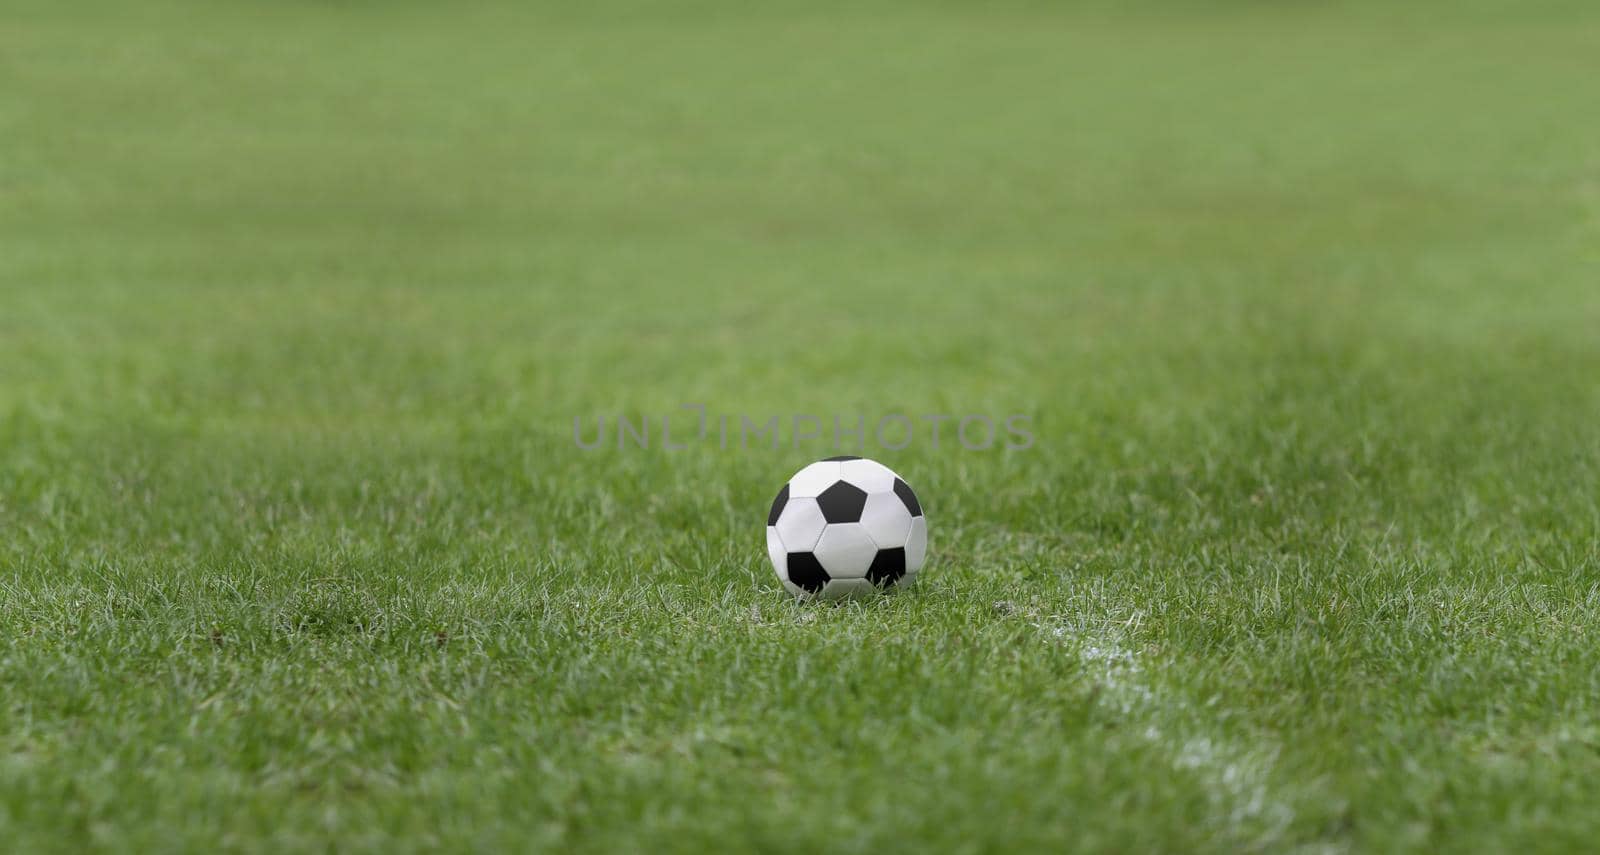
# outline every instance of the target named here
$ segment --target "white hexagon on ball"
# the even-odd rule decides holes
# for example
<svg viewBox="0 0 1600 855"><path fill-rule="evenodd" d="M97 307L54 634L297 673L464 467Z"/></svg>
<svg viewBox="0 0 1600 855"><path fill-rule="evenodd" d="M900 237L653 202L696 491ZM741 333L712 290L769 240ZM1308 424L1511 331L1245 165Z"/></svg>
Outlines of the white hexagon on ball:
<svg viewBox="0 0 1600 855"><path fill-rule="evenodd" d="M925 560L927 545L927 531L925 517L918 516L913 518L911 532L907 542L906 553L907 573L911 574L919 571Z"/></svg>
<svg viewBox="0 0 1600 855"><path fill-rule="evenodd" d="M839 463L834 461L819 461L804 468L795 474L788 483L791 498L814 498L827 488L840 480L840 470Z"/></svg>
<svg viewBox="0 0 1600 855"><path fill-rule="evenodd" d="M789 499L788 504L774 526L779 537L787 552L811 552L820 538L826 526L826 521L814 498Z"/></svg>
<svg viewBox="0 0 1600 855"><path fill-rule="evenodd" d="M840 477L872 494L892 492L894 481L899 477L895 472L877 461L863 458L840 463Z"/></svg>
<svg viewBox="0 0 1600 855"><path fill-rule="evenodd" d="M908 509L898 496L891 492L869 494L863 510L861 524L873 541L881 548L907 545L911 532L913 519Z"/></svg>
<svg viewBox="0 0 1600 855"><path fill-rule="evenodd" d="M878 551L878 546L860 523L828 524L814 550L819 561L832 580L851 578L864 578Z"/></svg>
<svg viewBox="0 0 1600 855"><path fill-rule="evenodd" d="M920 503L907 482L883 464L860 457L838 457L812 463L798 472L781 489L769 509L767 552L782 585L797 597L829 599L870 595L911 581L925 562L927 547L926 521Z"/></svg>

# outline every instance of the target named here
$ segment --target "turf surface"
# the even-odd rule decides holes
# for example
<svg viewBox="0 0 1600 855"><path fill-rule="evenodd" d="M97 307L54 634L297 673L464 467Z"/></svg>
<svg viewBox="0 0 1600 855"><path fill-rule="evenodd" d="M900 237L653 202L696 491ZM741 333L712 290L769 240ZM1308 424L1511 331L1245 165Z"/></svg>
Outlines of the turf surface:
<svg viewBox="0 0 1600 855"><path fill-rule="evenodd" d="M593 7L584 12L344 3L74 6L6 2L0 13L0 839L9 851L766 850L1531 850L1593 847L1600 820L1600 237L1600 14L1581 4L1157 4L1126 10L1032 6ZM915 485L931 520L931 562L912 591L843 607L794 604L779 589L762 553L765 504L790 472L831 448L578 451L571 420L669 414L688 401L728 414L1029 414L1038 441L1025 452L867 448Z"/></svg>

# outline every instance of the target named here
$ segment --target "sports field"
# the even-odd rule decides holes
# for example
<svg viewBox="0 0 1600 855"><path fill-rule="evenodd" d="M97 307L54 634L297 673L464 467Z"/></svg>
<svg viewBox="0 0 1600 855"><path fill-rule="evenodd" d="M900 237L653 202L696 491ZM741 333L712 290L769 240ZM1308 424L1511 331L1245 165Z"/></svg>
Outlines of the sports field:
<svg viewBox="0 0 1600 855"><path fill-rule="evenodd" d="M1548 851L1592 849L1600 832L1600 179L1600 8L1588 3L739 4L125 3L0 2L0 848L8 852L816 851ZM1025 415L1032 448L971 450L921 434L905 449L862 448L914 484L930 525L929 563L908 591L840 605L793 602L768 565L762 529L771 497L796 468L837 452L826 439L749 447L579 449L573 419L694 419L685 402L722 416Z"/></svg>

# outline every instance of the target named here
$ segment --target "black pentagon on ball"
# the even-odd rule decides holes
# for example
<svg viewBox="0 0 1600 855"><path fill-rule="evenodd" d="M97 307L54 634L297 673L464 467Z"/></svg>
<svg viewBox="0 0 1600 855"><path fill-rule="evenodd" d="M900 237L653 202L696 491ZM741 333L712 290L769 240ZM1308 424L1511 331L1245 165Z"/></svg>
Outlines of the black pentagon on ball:
<svg viewBox="0 0 1600 855"><path fill-rule="evenodd" d="M857 460L863 459L860 456L842 455L823 459L821 462L839 462Z"/></svg>
<svg viewBox="0 0 1600 855"><path fill-rule="evenodd" d="M775 498L771 506L767 522L767 526L775 526L789 498L789 485L785 484Z"/></svg>
<svg viewBox="0 0 1600 855"><path fill-rule="evenodd" d="M867 571L866 578L875 586L883 586L895 583L905 575L906 559L905 549L900 547L885 549L879 549Z"/></svg>
<svg viewBox="0 0 1600 855"><path fill-rule="evenodd" d="M894 483L893 490L913 517L922 516L920 505L915 495L907 483L897 478Z"/></svg>
<svg viewBox="0 0 1600 855"><path fill-rule="evenodd" d="M821 590L831 579L814 554L808 552L787 554L787 566L790 583L814 595Z"/></svg>
<svg viewBox="0 0 1600 855"><path fill-rule="evenodd" d="M840 480L820 493L816 499L827 523L833 524L858 522L861 518L867 496L866 492L853 484Z"/></svg>

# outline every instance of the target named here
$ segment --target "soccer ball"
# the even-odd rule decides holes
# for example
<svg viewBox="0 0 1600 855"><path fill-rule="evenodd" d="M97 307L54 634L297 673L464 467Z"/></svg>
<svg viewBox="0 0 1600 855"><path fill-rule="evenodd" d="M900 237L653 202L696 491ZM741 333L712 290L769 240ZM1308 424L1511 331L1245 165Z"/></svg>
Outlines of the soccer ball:
<svg viewBox="0 0 1600 855"><path fill-rule="evenodd" d="M927 539L926 521L917 498L907 483L890 469L870 459L843 455L819 461L799 470L779 492L771 506L767 523L768 554L784 587L798 597L840 598L867 594L899 584L910 584L925 560Z"/></svg>

